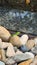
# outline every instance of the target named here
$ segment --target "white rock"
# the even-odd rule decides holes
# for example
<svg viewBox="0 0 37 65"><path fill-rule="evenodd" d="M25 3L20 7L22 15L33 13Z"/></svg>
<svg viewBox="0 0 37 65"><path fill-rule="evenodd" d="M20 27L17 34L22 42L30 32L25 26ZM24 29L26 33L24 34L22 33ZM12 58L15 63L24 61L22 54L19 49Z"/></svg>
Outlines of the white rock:
<svg viewBox="0 0 37 65"><path fill-rule="evenodd" d="M7 29L2 26L0 26L0 38L5 41L8 41L11 35Z"/></svg>
<svg viewBox="0 0 37 65"><path fill-rule="evenodd" d="M37 44L37 36L34 40L35 44Z"/></svg>
<svg viewBox="0 0 37 65"><path fill-rule="evenodd" d="M25 34L20 37L20 38L22 45L25 45L28 39L28 35Z"/></svg>
<svg viewBox="0 0 37 65"><path fill-rule="evenodd" d="M15 55L15 52L13 47L12 44L10 44L7 50L6 55L6 56L10 57Z"/></svg>
<svg viewBox="0 0 37 65"><path fill-rule="evenodd" d="M2 42L2 39L0 37L0 42Z"/></svg>
<svg viewBox="0 0 37 65"><path fill-rule="evenodd" d="M5 65L5 63L1 61L0 60L0 65Z"/></svg>

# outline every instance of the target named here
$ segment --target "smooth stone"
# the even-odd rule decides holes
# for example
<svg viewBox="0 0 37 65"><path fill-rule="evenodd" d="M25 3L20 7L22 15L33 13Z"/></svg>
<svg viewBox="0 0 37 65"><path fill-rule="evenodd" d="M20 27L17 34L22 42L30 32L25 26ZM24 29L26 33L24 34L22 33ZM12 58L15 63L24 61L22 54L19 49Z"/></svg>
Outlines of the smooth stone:
<svg viewBox="0 0 37 65"><path fill-rule="evenodd" d="M14 60L17 62L18 62L29 59L34 59L34 54L33 54L30 52L25 52L27 53L18 54L14 56Z"/></svg>
<svg viewBox="0 0 37 65"><path fill-rule="evenodd" d="M15 54L15 52L12 44L11 43L8 47L8 48L6 52L6 56L9 57L16 55Z"/></svg>
<svg viewBox="0 0 37 65"><path fill-rule="evenodd" d="M8 42L0 42L0 48L4 49L7 48L8 48L9 44L12 44Z"/></svg>
<svg viewBox="0 0 37 65"><path fill-rule="evenodd" d="M0 26L0 38L5 41L8 41L11 36L11 35L7 29L2 26Z"/></svg>
<svg viewBox="0 0 37 65"><path fill-rule="evenodd" d="M23 51L21 52L25 52L29 51L28 47L26 45L22 45L24 46L19 47L19 50Z"/></svg>
<svg viewBox="0 0 37 65"><path fill-rule="evenodd" d="M27 60L18 64L19 65L30 65L30 62L31 64L33 60L32 59L28 59L30 60Z"/></svg>
<svg viewBox="0 0 37 65"><path fill-rule="evenodd" d="M37 37L35 38L34 39L35 44L37 44Z"/></svg>
<svg viewBox="0 0 37 65"><path fill-rule="evenodd" d="M31 49L31 52L37 55L37 45Z"/></svg>
<svg viewBox="0 0 37 65"><path fill-rule="evenodd" d="M25 45L27 43L28 39L28 35L25 34L20 37L20 38L22 45Z"/></svg>
<svg viewBox="0 0 37 65"><path fill-rule="evenodd" d="M14 35L14 36L10 38L10 43L12 43L12 45L19 47L22 45L20 39L20 37L16 35Z"/></svg>
<svg viewBox="0 0 37 65"><path fill-rule="evenodd" d="M29 48L29 50L33 48L35 44L34 42L35 41L31 39L29 40L28 40L26 44L27 48Z"/></svg>
<svg viewBox="0 0 37 65"><path fill-rule="evenodd" d="M13 58L7 58L5 62L7 65L11 65L15 64L15 60L14 62Z"/></svg>
<svg viewBox="0 0 37 65"><path fill-rule="evenodd" d="M1 61L0 60L0 65L5 65L5 63Z"/></svg>

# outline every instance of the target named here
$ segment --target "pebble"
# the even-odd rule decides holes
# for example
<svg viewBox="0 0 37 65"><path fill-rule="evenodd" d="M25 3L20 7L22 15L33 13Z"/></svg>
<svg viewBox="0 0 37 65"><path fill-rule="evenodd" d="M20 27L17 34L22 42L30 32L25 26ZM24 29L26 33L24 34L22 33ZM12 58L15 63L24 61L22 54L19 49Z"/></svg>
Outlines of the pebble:
<svg viewBox="0 0 37 65"><path fill-rule="evenodd" d="M25 34L20 37L20 38L22 45L25 45L26 44L28 39L28 35Z"/></svg>
<svg viewBox="0 0 37 65"><path fill-rule="evenodd" d="M14 58L15 61L18 62L29 59L34 59L34 54L33 54L30 52L26 52L24 53L15 55Z"/></svg>
<svg viewBox="0 0 37 65"><path fill-rule="evenodd" d="M21 45L23 46L19 47L19 50L23 51L21 52L25 52L29 51L28 47L25 45Z"/></svg>
<svg viewBox="0 0 37 65"><path fill-rule="evenodd" d="M34 47L35 43L34 44L34 40L31 39L27 41L29 42L26 43L27 48L30 50Z"/></svg>
<svg viewBox="0 0 37 65"><path fill-rule="evenodd" d="M17 65L30 65L30 63L34 60L30 59L28 60L20 63Z"/></svg>
<svg viewBox="0 0 37 65"><path fill-rule="evenodd" d="M37 44L37 37L35 38L34 39L35 44Z"/></svg>
<svg viewBox="0 0 37 65"><path fill-rule="evenodd" d="M13 47L11 43L7 49L6 54L7 58L8 57L14 56L15 54L14 48Z"/></svg>
<svg viewBox="0 0 37 65"><path fill-rule="evenodd" d="M22 45L20 39L20 37L16 35L14 35L14 36L10 38L10 43L12 43L12 45L19 47Z"/></svg>
<svg viewBox="0 0 37 65"><path fill-rule="evenodd" d="M13 58L7 58L5 62L7 65L11 65L15 64L15 60L14 62Z"/></svg>
<svg viewBox="0 0 37 65"><path fill-rule="evenodd" d="M0 60L0 65L5 65L5 63L1 61Z"/></svg>
<svg viewBox="0 0 37 65"><path fill-rule="evenodd" d="M31 52L37 55L37 45L31 49Z"/></svg>
<svg viewBox="0 0 37 65"><path fill-rule="evenodd" d="M11 35L7 29L2 26L0 26L0 38L5 41L8 41Z"/></svg>

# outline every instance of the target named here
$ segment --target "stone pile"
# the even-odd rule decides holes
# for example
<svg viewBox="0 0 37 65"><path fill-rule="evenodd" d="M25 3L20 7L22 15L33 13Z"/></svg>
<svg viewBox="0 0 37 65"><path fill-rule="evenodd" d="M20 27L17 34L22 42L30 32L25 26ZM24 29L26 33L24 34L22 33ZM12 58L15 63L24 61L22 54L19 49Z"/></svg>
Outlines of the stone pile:
<svg viewBox="0 0 37 65"><path fill-rule="evenodd" d="M20 37L16 35L14 35L12 36L9 31L5 28L1 26L0 27L0 65L37 65L37 37L29 39L29 36L26 34L24 34Z"/></svg>

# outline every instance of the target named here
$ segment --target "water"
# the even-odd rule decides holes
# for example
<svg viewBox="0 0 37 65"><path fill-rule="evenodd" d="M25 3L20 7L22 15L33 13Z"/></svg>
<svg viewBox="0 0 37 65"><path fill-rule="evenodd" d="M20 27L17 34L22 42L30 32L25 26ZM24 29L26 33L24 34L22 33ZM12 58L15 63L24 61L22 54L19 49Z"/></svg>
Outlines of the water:
<svg viewBox="0 0 37 65"><path fill-rule="evenodd" d="M0 6L0 25L1 25L9 29L13 30L17 30L30 33L34 33L37 34L37 12L33 13L35 12L31 12L22 10L14 9L10 7L7 7L3 6L5 7Z"/></svg>

